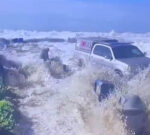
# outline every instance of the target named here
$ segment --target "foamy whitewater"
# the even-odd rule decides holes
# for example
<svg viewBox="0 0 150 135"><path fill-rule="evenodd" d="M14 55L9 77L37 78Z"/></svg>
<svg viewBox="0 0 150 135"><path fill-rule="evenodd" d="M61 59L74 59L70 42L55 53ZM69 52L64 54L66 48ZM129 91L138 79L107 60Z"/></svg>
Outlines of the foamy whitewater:
<svg viewBox="0 0 150 135"><path fill-rule="evenodd" d="M150 108L150 74L148 70L144 71L130 80L126 80L126 78L119 80L111 71L109 72L105 69L96 69L89 64L82 68L77 66L79 57L75 54L74 43L68 43L67 40L69 37L84 36L99 36L118 39L124 41L129 41L140 48L144 52L146 52L150 58L150 33L141 34L125 33L117 33L113 31L109 33L86 33L80 32L76 33L72 32L54 32L56 31L49 32L23 31L13 31L5 30L0 32L0 37L10 39L23 37L24 39L39 38L61 38L66 40L66 42L60 43L45 42L24 44L13 44L6 48L1 48L0 53L5 55L8 58L19 62L23 64L24 69L29 72L30 75L27 81L27 86L24 88L17 88L16 91L22 98L20 100L19 109L23 116L20 121L21 127L17 131L16 135L127 135L127 132L125 128L125 124L121 121L121 117L122 117L118 111L119 106L118 101L121 96L127 93L139 95L146 105L149 112ZM50 49L49 57L59 56L65 64L69 65L73 72L71 75L63 79L56 79L52 77L41 59L39 58L41 50L47 47ZM96 79L107 79L116 83L118 87L115 94L111 95L109 99L101 103L100 104L93 90L93 84ZM147 133L150 125L147 120Z"/></svg>

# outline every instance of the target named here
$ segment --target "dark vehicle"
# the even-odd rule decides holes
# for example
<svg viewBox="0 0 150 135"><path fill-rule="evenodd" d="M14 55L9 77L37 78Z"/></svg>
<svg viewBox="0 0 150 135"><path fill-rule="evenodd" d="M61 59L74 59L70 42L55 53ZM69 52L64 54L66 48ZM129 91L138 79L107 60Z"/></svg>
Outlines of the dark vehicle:
<svg viewBox="0 0 150 135"><path fill-rule="evenodd" d="M142 134L144 130L144 126L146 118L146 109L145 105L142 100L141 100L139 96L135 95L125 95L121 97L119 101L118 101L121 106L122 107L118 109L120 113L123 117L122 117L123 119L122 120L126 123L126 127L129 132L132 132L136 134L134 135L142 135ZM100 102L102 102L104 100L109 98L110 94L111 94L115 91L115 87L111 82L103 80L97 80L95 83L94 90L96 94L97 95Z"/></svg>

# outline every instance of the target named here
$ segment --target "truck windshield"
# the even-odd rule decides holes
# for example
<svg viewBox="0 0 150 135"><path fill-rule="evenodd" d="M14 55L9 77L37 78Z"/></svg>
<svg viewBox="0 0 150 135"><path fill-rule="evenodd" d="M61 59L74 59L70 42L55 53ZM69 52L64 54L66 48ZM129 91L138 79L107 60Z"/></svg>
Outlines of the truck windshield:
<svg viewBox="0 0 150 135"><path fill-rule="evenodd" d="M144 55L137 47L133 46L129 45L131 46L120 46L112 48L112 49L114 53L114 55L116 59L127 58L139 57L143 57Z"/></svg>

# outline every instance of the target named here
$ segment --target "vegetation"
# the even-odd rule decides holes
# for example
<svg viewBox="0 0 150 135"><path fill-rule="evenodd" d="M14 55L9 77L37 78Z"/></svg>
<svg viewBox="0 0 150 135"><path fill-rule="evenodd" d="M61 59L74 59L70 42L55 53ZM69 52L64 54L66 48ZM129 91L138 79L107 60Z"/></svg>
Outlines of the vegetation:
<svg viewBox="0 0 150 135"><path fill-rule="evenodd" d="M15 119L15 112L14 107L9 101L3 100L1 101L0 102L0 128L4 130L6 130L12 132L16 124Z"/></svg>
<svg viewBox="0 0 150 135"><path fill-rule="evenodd" d="M7 94L8 89L7 86L4 85L2 81L0 81L0 134L4 132L4 134L6 130L7 133L13 132L14 128L16 124L15 116L15 112L14 105L10 102L6 100Z"/></svg>

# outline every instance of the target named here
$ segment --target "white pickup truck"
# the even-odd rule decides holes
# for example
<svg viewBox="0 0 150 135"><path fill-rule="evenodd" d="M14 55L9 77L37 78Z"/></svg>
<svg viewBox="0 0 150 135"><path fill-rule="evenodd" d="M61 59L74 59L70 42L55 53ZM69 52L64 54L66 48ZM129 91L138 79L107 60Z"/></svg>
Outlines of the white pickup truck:
<svg viewBox="0 0 150 135"><path fill-rule="evenodd" d="M150 65L150 58L147 58L144 53L143 53L135 46L130 43L122 42L117 41L119 40L103 38L99 37L95 38L94 37L92 38L79 38L77 41L76 47L75 47L78 53L86 55L86 58L89 58L91 63L96 64L96 66L105 66L112 69L121 76L130 74L131 73L137 73L142 69L144 69Z"/></svg>

